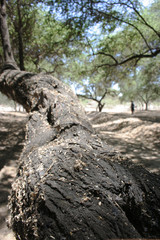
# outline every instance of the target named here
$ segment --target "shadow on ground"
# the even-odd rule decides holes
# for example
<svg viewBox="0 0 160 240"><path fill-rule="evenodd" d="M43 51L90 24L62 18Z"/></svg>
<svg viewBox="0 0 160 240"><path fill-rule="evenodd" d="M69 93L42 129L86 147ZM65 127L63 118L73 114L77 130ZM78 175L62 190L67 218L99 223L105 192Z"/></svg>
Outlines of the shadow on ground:
<svg viewBox="0 0 160 240"><path fill-rule="evenodd" d="M143 165L146 169L152 172L160 173L160 111L142 111L132 115L128 113L108 113L104 112L100 113L92 112L88 113L88 116L92 123L94 128L101 138L114 148L117 152L118 151L126 156L135 163Z"/></svg>
<svg viewBox="0 0 160 240"><path fill-rule="evenodd" d="M6 222L6 220L9 214L9 211L7 206L8 200L8 196L10 193L11 185L14 179L16 174L16 170L18 162L18 159L23 148L23 144L25 136L25 125L27 118L26 119L26 114L20 113L0 113L0 233L1 239L6 240L13 240L14 238L12 231L8 229Z"/></svg>

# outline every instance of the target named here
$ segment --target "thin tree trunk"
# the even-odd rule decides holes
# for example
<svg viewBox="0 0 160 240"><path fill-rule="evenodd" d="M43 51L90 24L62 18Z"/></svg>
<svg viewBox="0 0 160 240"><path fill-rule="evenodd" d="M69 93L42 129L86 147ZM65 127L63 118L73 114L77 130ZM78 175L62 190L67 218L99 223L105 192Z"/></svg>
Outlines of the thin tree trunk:
<svg viewBox="0 0 160 240"><path fill-rule="evenodd" d="M98 101L98 108L99 112L102 112L102 110L105 104L102 104L101 101Z"/></svg>
<svg viewBox="0 0 160 240"><path fill-rule="evenodd" d="M148 102L145 102L145 111L148 111Z"/></svg>
<svg viewBox="0 0 160 240"><path fill-rule="evenodd" d="M17 67L17 66L14 59L11 47L9 35L6 16L6 4L5 0L0 0L0 28L2 43L4 51L3 52L4 54L5 66L10 65L15 66L13 67Z"/></svg>
<svg viewBox="0 0 160 240"><path fill-rule="evenodd" d="M18 16L19 23L18 24L18 30L19 28L18 34L19 50L19 65L21 70L25 70L24 64L24 60L23 47L22 31L22 20L20 6L20 0L17 0L17 4Z"/></svg>

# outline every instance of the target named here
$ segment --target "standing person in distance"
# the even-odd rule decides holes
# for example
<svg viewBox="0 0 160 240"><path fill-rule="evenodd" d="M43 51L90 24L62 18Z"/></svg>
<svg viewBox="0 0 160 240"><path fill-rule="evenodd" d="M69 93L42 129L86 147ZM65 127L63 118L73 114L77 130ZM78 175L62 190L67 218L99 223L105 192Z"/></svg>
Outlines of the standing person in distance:
<svg viewBox="0 0 160 240"><path fill-rule="evenodd" d="M132 100L131 102L131 114L134 114L135 108L134 102Z"/></svg>

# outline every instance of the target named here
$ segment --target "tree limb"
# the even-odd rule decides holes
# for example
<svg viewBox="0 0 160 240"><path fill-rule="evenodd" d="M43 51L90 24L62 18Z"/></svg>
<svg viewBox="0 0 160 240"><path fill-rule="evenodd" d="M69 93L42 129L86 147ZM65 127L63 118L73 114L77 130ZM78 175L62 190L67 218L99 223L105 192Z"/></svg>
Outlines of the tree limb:
<svg viewBox="0 0 160 240"><path fill-rule="evenodd" d="M112 64L106 63L98 65L97 66L98 68L106 66L115 66L122 65L132 60L137 59L138 62L141 58L152 58L158 55L159 53L160 55L160 49L158 49L154 52L151 53L153 54L136 54L128 58L127 58L124 60L118 62L118 60L116 60L116 64ZM113 59L113 56L112 57Z"/></svg>

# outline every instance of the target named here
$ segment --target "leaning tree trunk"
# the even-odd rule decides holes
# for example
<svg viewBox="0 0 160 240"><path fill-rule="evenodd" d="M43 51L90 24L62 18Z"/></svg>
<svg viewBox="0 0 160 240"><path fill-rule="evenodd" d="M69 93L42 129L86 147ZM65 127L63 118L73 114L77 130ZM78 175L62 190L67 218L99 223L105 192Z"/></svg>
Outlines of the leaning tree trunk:
<svg viewBox="0 0 160 240"><path fill-rule="evenodd" d="M20 160L17 177L12 186L12 191L9 204L11 212L11 225L16 235L16 239L27 240L49 240L53 239L82 240L93 239L91 240L123 238L160 238L160 176L151 174L141 167L128 162L114 152L96 135L87 119L85 114L76 97L68 87L61 82L51 76L43 74L37 75L16 70L6 70L1 74L0 83L0 90L24 106L29 113L26 136L26 142Z"/></svg>

